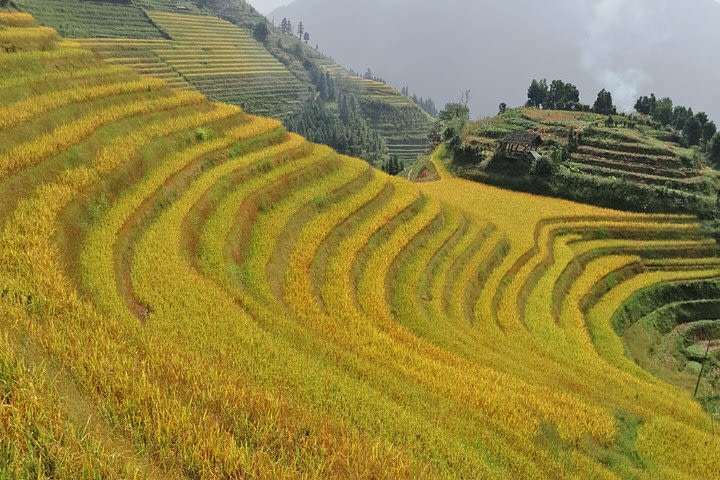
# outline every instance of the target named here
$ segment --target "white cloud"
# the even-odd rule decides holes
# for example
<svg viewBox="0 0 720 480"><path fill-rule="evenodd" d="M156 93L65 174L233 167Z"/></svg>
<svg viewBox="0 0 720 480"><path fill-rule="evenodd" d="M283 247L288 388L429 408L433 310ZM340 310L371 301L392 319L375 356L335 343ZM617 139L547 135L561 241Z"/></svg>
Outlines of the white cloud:
<svg viewBox="0 0 720 480"><path fill-rule="evenodd" d="M630 111L641 89L652 83L652 78L648 73L636 67L641 62L633 62L633 65L624 65L620 59L631 57L640 58L647 53L668 39L668 29L662 28L665 0L599 0L592 2L590 19L586 24L580 44L582 49L581 66L611 91L618 108Z"/></svg>

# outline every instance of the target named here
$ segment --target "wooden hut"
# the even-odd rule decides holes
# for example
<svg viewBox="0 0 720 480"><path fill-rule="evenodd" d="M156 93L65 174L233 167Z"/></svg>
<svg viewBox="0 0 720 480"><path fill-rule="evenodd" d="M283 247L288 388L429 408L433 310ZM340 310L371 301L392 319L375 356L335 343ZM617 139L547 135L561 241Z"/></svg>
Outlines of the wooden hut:
<svg viewBox="0 0 720 480"><path fill-rule="evenodd" d="M499 142L498 153L505 157L518 160L526 160L531 161L538 156L538 148L543 145L542 137L537 133L529 131L520 131L511 133L503 138Z"/></svg>

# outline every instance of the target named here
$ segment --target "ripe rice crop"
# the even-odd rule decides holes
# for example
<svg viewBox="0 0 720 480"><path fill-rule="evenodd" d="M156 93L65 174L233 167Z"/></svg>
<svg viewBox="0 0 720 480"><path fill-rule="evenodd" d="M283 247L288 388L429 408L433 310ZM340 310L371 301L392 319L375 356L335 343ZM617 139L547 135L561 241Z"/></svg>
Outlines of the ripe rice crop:
<svg viewBox="0 0 720 480"><path fill-rule="evenodd" d="M15 12L0 11L0 25L7 27L30 27L35 26L35 21L31 14Z"/></svg>
<svg viewBox="0 0 720 480"><path fill-rule="evenodd" d="M211 102L199 93L170 91L162 80L141 78L127 68L99 65L81 49L55 41L50 50L0 54L0 85L8 91L0 119L3 128L23 135L3 135L0 172L0 477L17 478L640 478L711 478L718 469L716 423L686 389L667 383L628 356L622 330L664 307L648 303L648 289L720 278L716 243L704 237L693 217L631 214L508 191L454 178L434 155L438 181L413 184L284 131L279 121L251 116L235 106ZM25 18L16 28L14 42L34 24ZM716 290L696 288L695 295L711 297ZM160 14L166 23L183 15Z"/></svg>
<svg viewBox="0 0 720 480"><path fill-rule="evenodd" d="M0 51L8 53L23 51L46 51L52 49L58 39L58 35L54 30L44 27L34 27L30 28L20 27L8 27L0 30Z"/></svg>

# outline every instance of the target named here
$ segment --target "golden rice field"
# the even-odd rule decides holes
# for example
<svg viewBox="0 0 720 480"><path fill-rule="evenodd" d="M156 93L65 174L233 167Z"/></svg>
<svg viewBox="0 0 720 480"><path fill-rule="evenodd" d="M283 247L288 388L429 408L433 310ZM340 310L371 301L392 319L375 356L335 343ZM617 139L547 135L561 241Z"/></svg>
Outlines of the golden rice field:
<svg viewBox="0 0 720 480"><path fill-rule="evenodd" d="M436 158L440 181L413 185L284 131L278 121L248 115L235 106L211 102L199 93L172 89L160 80L142 79L130 69L103 63L93 53L59 40L23 15L1 12L0 37L8 53L0 53L0 359L0 478L286 478L711 479L720 472L718 426L688 392L659 380L629 359L610 319L636 291L665 282L718 278L717 249L690 217L635 215L497 189L449 177Z"/></svg>

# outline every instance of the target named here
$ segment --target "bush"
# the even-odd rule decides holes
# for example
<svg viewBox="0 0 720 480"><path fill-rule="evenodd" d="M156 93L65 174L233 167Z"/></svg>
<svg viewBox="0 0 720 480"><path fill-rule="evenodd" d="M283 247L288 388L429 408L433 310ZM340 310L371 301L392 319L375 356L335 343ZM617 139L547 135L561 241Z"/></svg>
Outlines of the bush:
<svg viewBox="0 0 720 480"><path fill-rule="evenodd" d="M253 30L253 36L258 42L263 43L265 42L270 32L265 22L261 21L262 22L258 22Z"/></svg>
<svg viewBox="0 0 720 480"><path fill-rule="evenodd" d="M210 140L214 137L214 133L211 129L207 128L204 128L200 127L202 128L197 128L195 131L195 136L196 140L201 141L206 141Z"/></svg>
<svg viewBox="0 0 720 480"><path fill-rule="evenodd" d="M542 156L535 160L532 165L530 171L531 174L546 178L552 176L557 170L557 165L556 161L551 158L547 156Z"/></svg>

